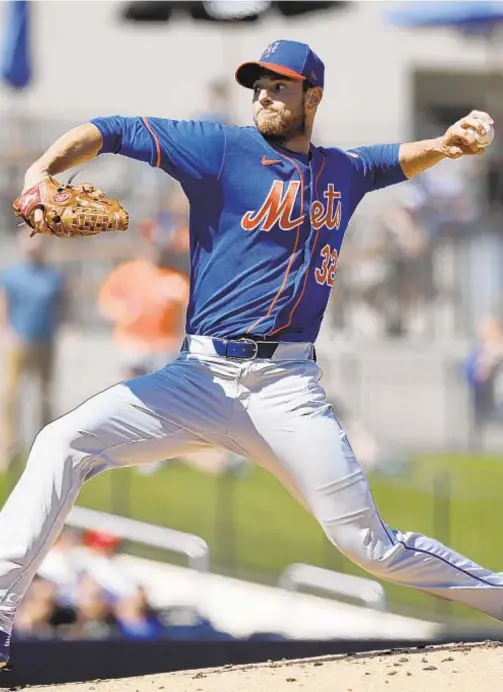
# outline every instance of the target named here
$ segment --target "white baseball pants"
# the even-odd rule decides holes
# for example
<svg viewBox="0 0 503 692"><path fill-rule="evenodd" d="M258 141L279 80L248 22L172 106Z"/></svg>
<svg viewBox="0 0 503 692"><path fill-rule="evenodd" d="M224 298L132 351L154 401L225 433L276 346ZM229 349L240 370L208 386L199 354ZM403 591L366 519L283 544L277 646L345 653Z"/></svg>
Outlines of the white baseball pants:
<svg viewBox="0 0 503 692"><path fill-rule="evenodd" d="M312 345L281 343L272 359L232 360L215 355L212 341L204 337L189 337L190 351L157 372L109 388L43 429L36 437L24 472L0 514L0 630L10 631L17 606L58 534L85 481L105 469L150 463L180 456L217 444L253 460L275 475L317 519L331 542L341 552L376 577L418 589L471 606L503 621L503 575L490 572L435 540L416 533L404 533L388 528L379 515L366 479L320 385L321 369L308 358Z"/></svg>

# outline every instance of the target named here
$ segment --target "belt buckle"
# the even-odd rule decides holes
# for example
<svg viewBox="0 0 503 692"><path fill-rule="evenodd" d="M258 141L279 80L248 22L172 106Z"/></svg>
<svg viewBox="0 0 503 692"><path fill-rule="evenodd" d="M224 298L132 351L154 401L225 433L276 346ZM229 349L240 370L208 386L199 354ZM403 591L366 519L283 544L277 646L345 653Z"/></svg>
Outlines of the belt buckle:
<svg viewBox="0 0 503 692"><path fill-rule="evenodd" d="M244 343L253 344L254 348L254 352L252 356L251 355L251 359L255 359L258 355L258 349L259 351L258 343L252 339L243 338L238 340L239 343Z"/></svg>

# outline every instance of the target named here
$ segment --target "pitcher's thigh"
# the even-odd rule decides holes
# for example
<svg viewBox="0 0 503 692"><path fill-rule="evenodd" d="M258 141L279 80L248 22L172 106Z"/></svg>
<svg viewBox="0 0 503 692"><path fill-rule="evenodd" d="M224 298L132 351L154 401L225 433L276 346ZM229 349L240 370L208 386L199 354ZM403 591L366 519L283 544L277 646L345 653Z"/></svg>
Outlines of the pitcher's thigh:
<svg viewBox="0 0 503 692"><path fill-rule="evenodd" d="M331 410L311 416L296 417L293 425L273 425L261 431L261 436L268 446L263 449L259 463L276 475L300 500L319 522L330 540L347 554L361 553L362 544L375 539L389 543L388 531L381 520L373 499L369 484L362 469L355 456L345 433Z"/></svg>
<svg viewBox="0 0 503 692"><path fill-rule="evenodd" d="M147 382L141 383L140 396L133 387L123 384L116 385L90 398L77 408L45 427L37 437L34 448L44 447L48 454L54 454L59 450L65 458L71 457L73 465L88 461L102 469L115 466L126 466L161 461L201 449L207 443L197 433L197 423L177 414L176 395L170 396L169 391L155 389L155 375L147 375L152 386Z"/></svg>

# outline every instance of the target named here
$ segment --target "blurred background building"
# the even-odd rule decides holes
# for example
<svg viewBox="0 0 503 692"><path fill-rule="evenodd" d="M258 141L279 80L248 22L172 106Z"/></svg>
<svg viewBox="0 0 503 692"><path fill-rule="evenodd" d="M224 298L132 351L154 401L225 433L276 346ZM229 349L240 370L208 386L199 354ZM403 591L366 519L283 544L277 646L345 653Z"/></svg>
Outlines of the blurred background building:
<svg viewBox="0 0 503 692"><path fill-rule="evenodd" d="M243 126L251 121L250 94L232 81L236 65L258 56L269 41L284 37L310 43L327 64L327 87L316 125L316 143L341 147L435 137L473 108L490 111L496 122L496 140L483 157L444 163L407 184L370 195L361 204L347 232L333 295L318 346L327 392L372 480L384 514L402 527L433 532L493 568L501 569L503 401L501 366L503 359L503 138L498 134L503 116L503 2L495 2L225 2L21 1L0 3L0 26L3 34L0 100L0 272L7 277L20 260L17 225L10 206L20 191L26 167L62 132L92 117L112 114L211 119ZM179 187L162 172L119 157L104 156L86 166L78 176L119 197L132 215L128 234L69 241L53 239L46 257L65 284L65 318L55 340L52 416L61 414L145 363L172 358L182 334L176 310L183 310L188 270L187 204ZM152 479L122 472L92 482L81 499L88 506L202 535L212 550L215 570L275 583L279 574L290 562L309 562L334 570L351 570L311 527L292 531L304 521L289 504L274 504L278 489L239 461L216 454L215 461L194 461L192 468L169 464ZM159 614L167 599L150 608L142 591L132 587L120 602L110 595L91 568L71 567L61 558L57 573L47 570L33 588L19 623L19 636L35 632L113 632L155 633L177 620L208 626L191 613ZM147 247L169 259L165 306L142 296L147 326L155 324L153 355L136 343L135 360L118 357L130 324L122 325L120 304L112 309L104 287L120 268L148 270L154 287L161 279L144 260ZM26 370L16 431L26 450L38 428L31 371ZM397 608L443 617L452 611L394 589L391 600ZM7 329L1 331L2 379L8 376L9 339ZM25 460L21 451L18 469L9 471L1 486L6 493ZM99 613L102 628L86 627L91 613ZM92 576L77 588L72 580L81 571ZM269 497L268 514L257 497ZM62 541L55 556L71 549Z"/></svg>

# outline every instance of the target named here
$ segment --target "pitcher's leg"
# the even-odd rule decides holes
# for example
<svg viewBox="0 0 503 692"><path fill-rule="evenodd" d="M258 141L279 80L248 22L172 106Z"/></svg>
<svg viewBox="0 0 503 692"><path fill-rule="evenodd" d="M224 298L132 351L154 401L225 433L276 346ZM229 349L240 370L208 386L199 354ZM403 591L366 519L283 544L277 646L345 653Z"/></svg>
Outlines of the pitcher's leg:
<svg viewBox="0 0 503 692"><path fill-rule="evenodd" d="M464 603L503 621L503 575L491 572L433 539L414 532L402 533L389 528L381 518L374 502L368 482L354 455L344 432L330 409L325 405L303 406L293 400L291 411L273 410L273 404L256 407L252 417L263 444L256 442L253 451L254 458L276 475L296 495L300 494L304 504L317 519L331 542L345 555L373 575L405 586L417 588L453 601Z"/></svg>
<svg viewBox="0 0 503 692"><path fill-rule="evenodd" d="M158 461L198 450L206 443L194 430L204 430L204 419L195 394L191 390L189 373L180 376L175 365L174 373L148 375L128 385L117 385L88 400L78 408L47 426L39 433L32 447L25 471L0 514L0 631L9 631L18 605L44 557L59 533L84 481L94 474L108 468Z"/></svg>

